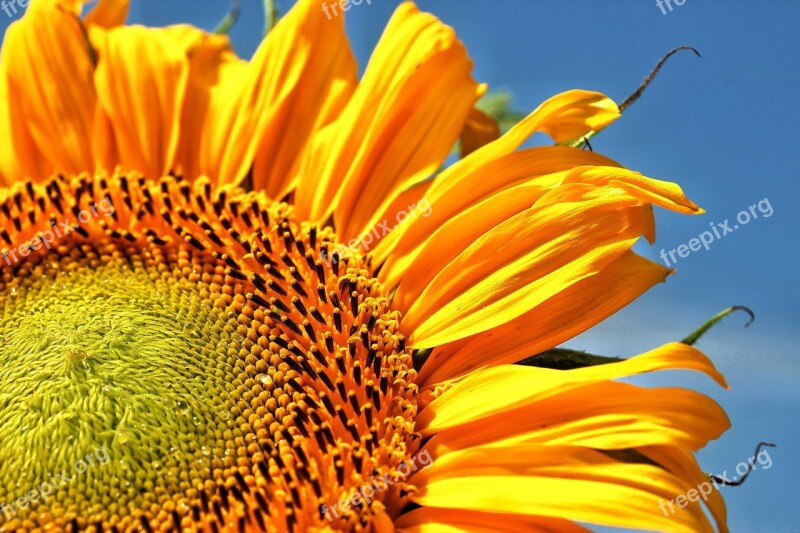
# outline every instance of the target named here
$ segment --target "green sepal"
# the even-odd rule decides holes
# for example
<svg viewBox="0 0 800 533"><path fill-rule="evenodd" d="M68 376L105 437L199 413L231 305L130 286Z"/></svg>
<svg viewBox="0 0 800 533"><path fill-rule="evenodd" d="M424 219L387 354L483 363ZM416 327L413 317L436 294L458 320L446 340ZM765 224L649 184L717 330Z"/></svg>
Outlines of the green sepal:
<svg viewBox="0 0 800 533"><path fill-rule="evenodd" d="M280 17L279 12L275 0L264 0L265 24L264 33L265 37L274 27L277 23Z"/></svg>
<svg viewBox="0 0 800 533"><path fill-rule="evenodd" d="M424 348L426 349L413 350L412 355L413 364L416 371L419 371L423 366L433 351L434 348Z"/></svg>
<svg viewBox="0 0 800 533"><path fill-rule="evenodd" d="M566 370L594 366L623 361L623 358L594 355L585 352L561 348L554 348L533 356L524 359L516 363L518 365L561 370Z"/></svg>
<svg viewBox="0 0 800 533"><path fill-rule="evenodd" d="M241 7L239 0L232 0L230 9L223 19L219 23L212 33L222 35L227 35L238 19Z"/></svg>
<svg viewBox="0 0 800 533"><path fill-rule="evenodd" d="M525 114L512 109L512 104L513 96L511 92L502 90L488 92L477 102L475 107L482 111L494 119L498 123L501 133L508 131L525 117Z"/></svg>
<svg viewBox="0 0 800 533"><path fill-rule="evenodd" d="M746 323L744 327L751 325L755 318L754 313L749 308L742 306L733 306L724 310L713 317L700 326L700 327L685 338L681 342L690 346L695 344L704 334L721 320L735 311L740 310L745 312L750 316L750 320Z"/></svg>

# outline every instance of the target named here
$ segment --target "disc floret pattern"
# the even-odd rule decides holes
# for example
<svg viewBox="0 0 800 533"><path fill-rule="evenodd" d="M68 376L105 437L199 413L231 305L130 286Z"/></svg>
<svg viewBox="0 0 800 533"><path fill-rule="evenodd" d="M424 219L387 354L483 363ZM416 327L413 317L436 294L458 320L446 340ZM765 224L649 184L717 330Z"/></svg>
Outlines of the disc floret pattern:
<svg viewBox="0 0 800 533"><path fill-rule="evenodd" d="M19 511L4 527L123 530L138 526L154 530L246 528L276 530L308 530L329 526L350 528L368 524L378 513L398 514L413 488L401 480L381 490L374 500L328 521L318 510L382 476L398 479L396 468L420 448L413 428L417 395L410 355L386 291L374 277L368 258L357 254L323 261L338 246L333 231L295 220L290 206L235 189L214 190L206 180L191 184L173 175L151 184L139 176L83 176L15 187L0 206L7 222L0 235L6 246L34 239L50 221L87 208L106 196L115 208L113 216L76 228L48 249L33 250L20 264L1 266L2 338L0 349L0 439L4 456L0 463L1 497L10 499L99 446L108 451L109 462L97 465L44 501ZM24 472L23 482L12 481L16 470Z"/></svg>

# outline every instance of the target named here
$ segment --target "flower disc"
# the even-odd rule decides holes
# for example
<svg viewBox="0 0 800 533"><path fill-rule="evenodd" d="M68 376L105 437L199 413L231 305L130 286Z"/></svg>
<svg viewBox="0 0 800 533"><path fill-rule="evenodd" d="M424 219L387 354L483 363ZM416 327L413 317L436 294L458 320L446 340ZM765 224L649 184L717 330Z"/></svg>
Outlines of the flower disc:
<svg viewBox="0 0 800 533"><path fill-rule="evenodd" d="M286 204L270 204L258 195L222 192L212 199L206 183L194 187L169 177L156 186L123 178L55 180L40 190L33 189L19 206L13 199L1 208L19 213L5 233L14 242L39 230L24 246L19 263L4 266L0 293L4 336L0 350L0 446L0 502L5 502L9 526L31 529L49 524L124 530L135 524L158 529L239 527L249 523L257 529L309 528L325 521L322 506L339 500L373 478L388 474L415 450L412 426L416 386L406 384L412 372L395 313L359 255L325 261L333 248L332 233L294 222ZM392 483L375 503L327 517L340 523L366 521L385 510L379 501L408 487ZM52 242L41 222L66 213L85 221ZM112 208L86 220L104 198ZM47 213L52 216L21 216L25 211Z"/></svg>

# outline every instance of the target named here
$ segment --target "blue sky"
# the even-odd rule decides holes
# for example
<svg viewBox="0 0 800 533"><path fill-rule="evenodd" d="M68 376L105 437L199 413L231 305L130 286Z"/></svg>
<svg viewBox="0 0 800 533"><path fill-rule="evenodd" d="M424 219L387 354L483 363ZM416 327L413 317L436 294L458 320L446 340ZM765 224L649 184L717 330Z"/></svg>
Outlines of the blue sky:
<svg viewBox="0 0 800 533"><path fill-rule="evenodd" d="M517 109L528 112L554 93L573 88L598 90L621 102L640 82L662 54L678 45L693 45L704 55L701 60L687 52L672 58L646 93L619 121L592 141L594 149L650 176L679 182L689 196L708 211L704 216L690 217L658 211L657 244L637 246L638 252L658 262L660 249L676 249L727 218L732 229L738 213L766 198L774 213L768 218L761 215L702 249L678 260L676 274L613 318L567 344L591 352L629 356L683 337L710 316L732 304L748 305L758 316L751 328L742 329L747 317L734 314L707 335L699 344L728 379L732 390L722 391L706 378L680 373L645 380L649 383L687 384L713 396L729 413L733 428L699 454L704 468L713 472L731 471L750 456L757 441L775 441L779 447L770 451L773 467L756 471L742 487L724 489L732 531L796 531L797 482L800 477L798 418L800 399L797 380L800 375L800 286L796 279L800 226L794 214L798 194L800 86L797 52L800 47L800 1L687 0L664 15L654 0L505 0L499 3L474 0L420 0L419 5L455 27L475 62L475 77L494 88L512 91ZM133 0L131 21L155 25L185 22L212 28L228 8L225 2L202 0ZM397 0L366 1L348 12L348 30L362 69ZM257 45L263 24L260 0L242 0L242 18L231 34L239 54L249 56ZM11 21L0 12L1 30Z"/></svg>

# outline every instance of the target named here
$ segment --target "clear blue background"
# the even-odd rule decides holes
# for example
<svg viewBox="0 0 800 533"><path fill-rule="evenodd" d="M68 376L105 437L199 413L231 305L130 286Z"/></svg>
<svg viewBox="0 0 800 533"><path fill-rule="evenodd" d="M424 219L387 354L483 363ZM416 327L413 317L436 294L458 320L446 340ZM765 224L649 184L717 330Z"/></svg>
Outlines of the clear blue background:
<svg viewBox="0 0 800 533"><path fill-rule="evenodd" d="M643 380L648 384L685 384L712 395L728 412L734 427L700 453L701 464L710 472L730 471L748 458L759 440L773 441L780 447L769 451L773 467L757 470L741 488L724 488L732 531L797 531L800 475L798 419L800 363L800 303L797 277L799 225L796 217L800 155L797 127L800 116L800 73L798 67L800 1L689 0L664 15L653 0L506 0L499 2L472 0L420 0L419 5L455 27L475 62L475 78L514 93L516 109L528 112L552 94L572 88L596 89L621 102L639 83L663 53L678 45L698 47L704 58L682 53L672 59L642 98L619 121L592 141L594 149L650 176L677 181L707 213L696 218L657 211L658 240L652 248L645 243L636 250L658 262L660 248L673 249L706 230L711 222L733 221L738 212L767 197L775 214L754 221L677 263L677 273L616 316L567 344L591 352L629 356L683 337L710 316L732 304L748 305L758 314L754 325L744 330L745 315L733 315L708 334L699 344L726 376L732 389L726 392L699 375L676 373ZM156 25L186 22L212 29L228 9L226 2L203 0L133 0L130 21ZM372 0L348 11L348 32L362 68L398 1ZM249 56L257 45L264 25L260 0L243 0L241 19L230 35L240 55ZM2 30L10 22L0 11ZM284 11L291 3L285 0L278 3Z"/></svg>

